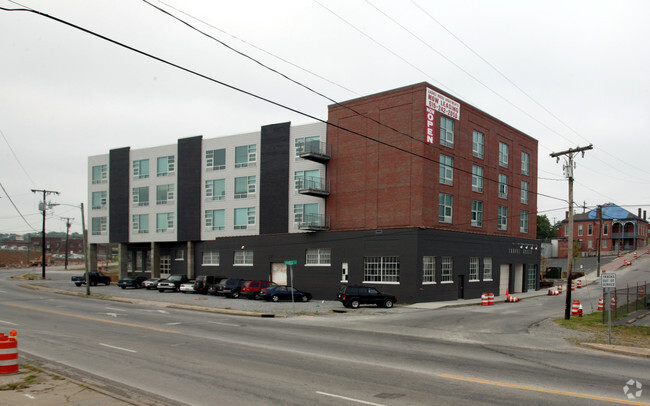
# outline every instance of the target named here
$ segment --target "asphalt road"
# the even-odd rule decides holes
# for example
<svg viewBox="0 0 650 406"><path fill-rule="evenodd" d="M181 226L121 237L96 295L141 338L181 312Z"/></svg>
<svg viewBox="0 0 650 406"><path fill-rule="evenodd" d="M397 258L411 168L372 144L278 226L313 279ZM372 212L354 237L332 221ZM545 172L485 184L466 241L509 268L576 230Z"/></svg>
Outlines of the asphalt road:
<svg viewBox="0 0 650 406"><path fill-rule="evenodd" d="M493 405L537 405L650 404L650 390L639 399L627 400L622 388L630 377L650 386L650 361L576 348L563 339L563 331L545 319L551 316L562 317L563 298L542 296L517 303L432 310L400 308L339 315L330 313L316 317L256 318L187 311L145 304L120 303L27 290L17 287L21 282L9 279L4 272L0 276L0 328L19 330L19 350L95 377L125 393L132 387L139 389L140 400L152 392L152 404L357 405L457 405L470 404ZM591 296L593 290L583 289L575 295Z"/></svg>

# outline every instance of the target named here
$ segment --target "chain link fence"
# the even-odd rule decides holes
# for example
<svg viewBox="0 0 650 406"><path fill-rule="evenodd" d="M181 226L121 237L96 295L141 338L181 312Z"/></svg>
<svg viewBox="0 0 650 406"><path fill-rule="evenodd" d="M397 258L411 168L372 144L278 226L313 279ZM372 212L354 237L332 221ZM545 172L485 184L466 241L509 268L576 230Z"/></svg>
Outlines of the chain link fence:
<svg viewBox="0 0 650 406"><path fill-rule="evenodd" d="M621 316L635 311L644 309L650 307L650 283L646 282L638 282L633 286L628 285L624 288L610 289L606 297L605 310L607 310L607 306L610 306L612 313L612 318L615 319ZM602 320L606 320L604 316Z"/></svg>

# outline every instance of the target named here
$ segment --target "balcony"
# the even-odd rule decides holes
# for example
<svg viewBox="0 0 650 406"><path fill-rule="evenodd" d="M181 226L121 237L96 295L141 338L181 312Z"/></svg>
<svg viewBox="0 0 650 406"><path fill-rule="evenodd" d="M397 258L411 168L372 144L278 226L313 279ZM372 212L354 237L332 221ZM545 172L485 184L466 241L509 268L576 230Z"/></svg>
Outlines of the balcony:
<svg viewBox="0 0 650 406"><path fill-rule="evenodd" d="M636 237L637 237L634 232L627 232L623 233L619 232L614 232L611 234L611 238L614 240L619 239L632 239Z"/></svg>
<svg viewBox="0 0 650 406"><path fill-rule="evenodd" d="M326 179L322 179L319 177L303 177L296 179L296 188L299 193L305 195L320 197L324 197L329 196L330 192Z"/></svg>
<svg viewBox="0 0 650 406"><path fill-rule="evenodd" d="M312 231L324 231L329 230L329 217L327 217L323 214L305 214L302 219L298 224L298 228L301 230Z"/></svg>
<svg viewBox="0 0 650 406"><path fill-rule="evenodd" d="M299 151L298 156L301 158L313 161L320 163L327 163L331 158L331 154L328 145L324 142L316 141L305 143L302 147L302 151Z"/></svg>

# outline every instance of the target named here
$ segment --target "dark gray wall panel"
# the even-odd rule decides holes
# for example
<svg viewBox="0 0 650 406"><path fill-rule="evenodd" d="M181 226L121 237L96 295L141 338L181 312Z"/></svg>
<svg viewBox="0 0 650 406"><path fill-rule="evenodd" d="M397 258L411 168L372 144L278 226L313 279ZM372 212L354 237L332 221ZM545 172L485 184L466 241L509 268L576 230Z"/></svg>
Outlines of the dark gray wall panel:
<svg viewBox="0 0 650 406"><path fill-rule="evenodd" d="M201 227L201 192L202 136L196 136L178 140L178 157L177 214L178 220L177 237L179 241L196 241L200 239Z"/></svg>
<svg viewBox="0 0 650 406"><path fill-rule="evenodd" d="M110 150L109 157L109 239L111 243L129 242L129 194L130 166L130 147L121 148Z"/></svg>
<svg viewBox="0 0 650 406"><path fill-rule="evenodd" d="M259 216L260 234L288 233L289 199L289 185L290 133L290 122L277 124L263 126L261 130L260 163L260 177L259 181L260 199Z"/></svg>

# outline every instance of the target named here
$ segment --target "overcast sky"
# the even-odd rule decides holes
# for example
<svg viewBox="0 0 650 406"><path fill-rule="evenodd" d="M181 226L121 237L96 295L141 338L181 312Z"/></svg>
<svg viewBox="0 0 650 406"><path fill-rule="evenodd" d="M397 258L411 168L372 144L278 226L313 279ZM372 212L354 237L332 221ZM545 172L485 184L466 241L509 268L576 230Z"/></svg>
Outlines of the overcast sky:
<svg viewBox="0 0 650 406"><path fill-rule="evenodd" d="M269 1L149 0L214 37L338 102L424 81L429 82L539 140L539 185L538 210L552 221L564 218L568 188L560 165L548 154L594 143L594 149L576 160L575 201L590 207L611 201L636 214L639 207L650 211L649 153L650 103L649 1L530 1L332 0ZM74 217L72 231L81 232L81 214L74 206L87 200L87 158L127 146L135 149L175 143L180 138L198 135L208 138L257 131L263 125L288 121L300 125L313 120L170 66L31 12L0 11L0 184L0 233L41 231L40 198L29 189L45 189L61 192L50 201L63 204L48 212L47 231L66 231L61 217ZM327 119L327 107L331 102L271 72L139 0L21 0L20 5L43 12L227 84L267 98L321 119ZM0 8L23 8L12 1L0 0Z"/></svg>

